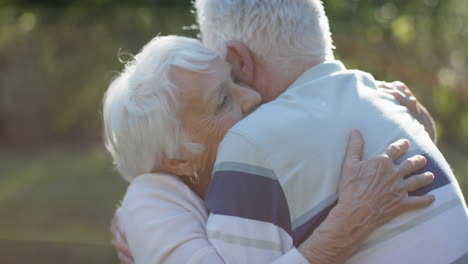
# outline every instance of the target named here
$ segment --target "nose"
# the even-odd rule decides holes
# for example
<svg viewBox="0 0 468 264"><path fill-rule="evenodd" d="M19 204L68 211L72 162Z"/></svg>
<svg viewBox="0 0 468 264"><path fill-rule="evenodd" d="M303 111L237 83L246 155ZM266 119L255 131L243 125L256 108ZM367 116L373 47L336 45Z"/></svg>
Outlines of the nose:
<svg viewBox="0 0 468 264"><path fill-rule="evenodd" d="M234 90L235 90L234 95L239 104L244 115L248 114L255 110L260 104L262 100L261 95L257 92L252 89L239 85L235 85Z"/></svg>

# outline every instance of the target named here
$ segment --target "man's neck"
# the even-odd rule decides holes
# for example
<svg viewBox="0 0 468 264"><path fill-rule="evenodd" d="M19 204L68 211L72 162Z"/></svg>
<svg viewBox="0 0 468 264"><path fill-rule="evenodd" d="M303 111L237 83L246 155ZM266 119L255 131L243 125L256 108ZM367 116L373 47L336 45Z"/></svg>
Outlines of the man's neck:
<svg viewBox="0 0 468 264"><path fill-rule="evenodd" d="M263 84L264 90L262 94L264 98L264 103L274 100L283 93L303 74L308 70L313 67L324 62L309 61L305 61L292 65L294 64L286 65L288 66L282 65L268 64L266 70L265 69L266 74L265 83Z"/></svg>

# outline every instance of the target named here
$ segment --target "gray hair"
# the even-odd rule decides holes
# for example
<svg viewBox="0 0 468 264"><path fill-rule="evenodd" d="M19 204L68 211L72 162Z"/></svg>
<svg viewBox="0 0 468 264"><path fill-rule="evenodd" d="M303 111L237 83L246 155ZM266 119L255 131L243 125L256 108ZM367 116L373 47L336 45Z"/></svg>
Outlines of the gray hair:
<svg viewBox="0 0 468 264"><path fill-rule="evenodd" d="M123 177L129 181L141 174L150 172L159 166L162 157L175 158L182 158L182 152L184 148L195 153L202 151L203 147L198 144L191 142L190 138L182 131L182 126L177 116L180 105L178 98L178 89L170 79L170 68L174 66L196 72L207 72L211 61L218 57L215 53L201 44L198 40L183 37L171 36L157 37L150 41L133 60L127 63L124 70L110 85L104 97L103 111L105 144L107 149L111 154L118 170Z"/></svg>
<svg viewBox="0 0 468 264"><path fill-rule="evenodd" d="M256 54L266 61L282 61L291 62L306 57L315 61L323 61L333 59L333 45L327 16L326 15L321 0L196 0L195 5L198 23L200 27L202 39L205 45L225 55L225 43L230 40L238 40L243 42Z"/></svg>

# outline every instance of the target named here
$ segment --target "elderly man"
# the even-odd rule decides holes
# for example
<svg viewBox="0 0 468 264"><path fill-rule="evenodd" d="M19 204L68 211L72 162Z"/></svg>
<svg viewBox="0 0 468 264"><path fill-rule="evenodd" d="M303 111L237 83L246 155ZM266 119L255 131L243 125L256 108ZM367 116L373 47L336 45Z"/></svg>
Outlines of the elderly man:
<svg viewBox="0 0 468 264"><path fill-rule="evenodd" d="M346 145L347 131L354 127L362 131L365 140L364 159L381 153L384 147L398 138L408 138L412 144L407 155L421 154L428 160L425 170L433 171L437 178L432 185L411 195L421 195L430 193L436 196L436 202L428 208L405 214L378 229L347 263L468 263L468 213L456 180L449 166L422 126L402 107L395 104L394 99L378 90L379 83L368 73L346 69L341 62L333 60L332 41L327 18L320 0L197 0L195 4L204 43L224 55L233 66L234 73L239 80L260 92L267 103L232 128L225 137L220 146L211 184L205 201L210 213L207 224L208 237L226 263L269 263L300 243L313 232L336 203L337 182ZM380 210L376 208L359 207L354 212L362 217L362 224L366 225L369 210ZM343 237L359 236L352 230L342 229ZM334 263L341 262L332 256L322 256ZM317 235L327 236L326 230L320 229ZM303 159L310 156L310 150L316 151L310 159ZM310 255L320 256L323 252L314 252ZM338 249L344 245L330 245Z"/></svg>

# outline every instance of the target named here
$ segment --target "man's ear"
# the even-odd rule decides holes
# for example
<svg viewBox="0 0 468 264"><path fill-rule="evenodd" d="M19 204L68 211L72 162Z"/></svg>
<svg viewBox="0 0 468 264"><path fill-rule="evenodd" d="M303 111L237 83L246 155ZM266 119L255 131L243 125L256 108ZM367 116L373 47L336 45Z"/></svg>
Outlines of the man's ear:
<svg viewBox="0 0 468 264"><path fill-rule="evenodd" d="M191 177L193 174L194 169L193 169L192 165L189 161L185 160L175 159L171 159L164 157L161 162L161 164L162 170L174 175L181 176Z"/></svg>
<svg viewBox="0 0 468 264"><path fill-rule="evenodd" d="M244 83L249 86L253 86L253 82L255 77L255 66L253 54L247 46L243 43L239 41L232 40L227 42L226 45L227 50L226 57L226 61L232 65L232 69L234 76Z"/></svg>

